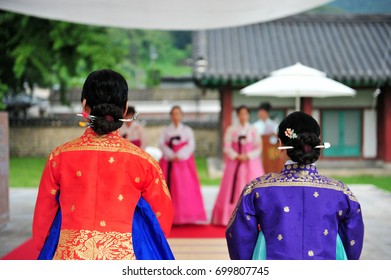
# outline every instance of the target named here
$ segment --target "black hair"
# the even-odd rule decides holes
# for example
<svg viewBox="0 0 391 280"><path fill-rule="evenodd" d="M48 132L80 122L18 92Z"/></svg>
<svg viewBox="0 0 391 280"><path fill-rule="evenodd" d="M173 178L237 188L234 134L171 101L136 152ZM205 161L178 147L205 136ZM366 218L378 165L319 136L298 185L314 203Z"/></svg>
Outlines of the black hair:
<svg viewBox="0 0 391 280"><path fill-rule="evenodd" d="M175 109L178 109L182 114L183 112L180 106L179 105L176 105L172 106L172 107L169 113L171 115Z"/></svg>
<svg viewBox="0 0 391 280"><path fill-rule="evenodd" d="M245 105L241 105L236 109L236 113L239 114L239 112L243 109L245 109L249 114L249 108Z"/></svg>
<svg viewBox="0 0 391 280"><path fill-rule="evenodd" d="M136 112L134 107L133 106L129 106L127 110L126 116L127 115L135 115Z"/></svg>
<svg viewBox="0 0 391 280"><path fill-rule="evenodd" d="M86 100L86 105L91 108L91 115L96 117L92 122L92 128L97 134L102 135L109 133L116 130L121 127L123 123L119 119L123 118L123 114L126 108L128 93L128 86L126 81L122 75L110 69L104 69L95 71L89 74L83 86L81 97L81 101Z"/></svg>
<svg viewBox="0 0 391 280"><path fill-rule="evenodd" d="M263 102L259 105L258 110L264 110L268 112L270 112L271 108L271 104L268 102Z"/></svg>
<svg viewBox="0 0 391 280"><path fill-rule="evenodd" d="M284 146L292 146L295 148L287 150L287 154L292 160L301 164L310 164L316 162L320 156L320 149L313 148L320 144L320 127L316 120L311 116L303 112L298 111L290 114L281 122L278 128L278 136L281 140ZM293 137L289 137L285 134L288 128L289 129L293 130Z"/></svg>

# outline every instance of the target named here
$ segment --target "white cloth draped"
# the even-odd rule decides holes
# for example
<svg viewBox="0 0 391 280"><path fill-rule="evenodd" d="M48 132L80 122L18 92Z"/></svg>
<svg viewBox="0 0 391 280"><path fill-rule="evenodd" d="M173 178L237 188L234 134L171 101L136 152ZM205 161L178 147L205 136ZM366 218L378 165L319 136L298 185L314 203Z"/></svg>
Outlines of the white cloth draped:
<svg viewBox="0 0 391 280"><path fill-rule="evenodd" d="M107 0L0 0L0 9L38 17L84 24L139 29L184 30L197 30L238 26L267 21L296 14L325 4L332 1L328 0L244 0L240 1L232 0Z"/></svg>

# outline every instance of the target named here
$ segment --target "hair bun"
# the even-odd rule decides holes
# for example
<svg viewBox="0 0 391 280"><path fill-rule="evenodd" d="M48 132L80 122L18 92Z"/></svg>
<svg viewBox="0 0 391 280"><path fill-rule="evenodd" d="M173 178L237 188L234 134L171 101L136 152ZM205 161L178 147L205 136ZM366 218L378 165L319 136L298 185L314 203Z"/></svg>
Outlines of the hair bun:
<svg viewBox="0 0 391 280"><path fill-rule="evenodd" d="M123 113L121 109L117 106L113 104L106 103L102 103L93 107L90 114L96 117L93 122L92 128L97 134L102 135L112 132L120 128L123 123L119 119L123 117Z"/></svg>
<svg viewBox="0 0 391 280"><path fill-rule="evenodd" d="M292 140L292 142L294 149L288 151L287 154L292 160L301 164L310 164L315 162L319 159L320 155L320 150L314 147L320 144L320 140L318 136L314 133L308 132L298 133L296 139Z"/></svg>

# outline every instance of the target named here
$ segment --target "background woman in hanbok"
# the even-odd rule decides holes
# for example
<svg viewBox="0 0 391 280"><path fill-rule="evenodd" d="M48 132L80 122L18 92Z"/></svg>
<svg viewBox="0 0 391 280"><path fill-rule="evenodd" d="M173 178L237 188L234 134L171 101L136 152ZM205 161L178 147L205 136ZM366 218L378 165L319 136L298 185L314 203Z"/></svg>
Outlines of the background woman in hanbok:
<svg viewBox="0 0 391 280"><path fill-rule="evenodd" d="M60 146L51 153L44 169L40 183L33 221L33 241L40 253L39 259L96 259L100 260L111 259L173 259L172 254L165 238L170 232L173 216L173 210L169 192L159 165L151 156L120 136L118 132L127 109L128 86L124 78L119 74L111 70L100 70L91 73L87 78L83 87L81 99L84 116L89 125L82 136Z"/></svg>
<svg viewBox="0 0 391 280"><path fill-rule="evenodd" d="M357 199L346 185L339 181L319 174L314 164L320 156L320 149L329 147L328 143L321 143L319 125L312 117L302 112L294 112L286 117L280 124L278 130L278 136L281 142L282 157L287 161L281 173L271 173L257 178L245 186L226 231L226 235L229 252L231 259L304 259L308 260L323 259L359 259L363 245L364 227L360 205Z"/></svg>
<svg viewBox="0 0 391 280"><path fill-rule="evenodd" d="M244 185L253 179L264 174L264 172L260 158L262 144L256 128L249 123L249 111L247 107L242 105L236 111L239 122L237 125L233 125L228 128L224 136L224 145L223 150L225 158L225 166L220 188L214 207L212 214L212 224L221 225L226 226L239 197Z"/></svg>
<svg viewBox="0 0 391 280"><path fill-rule="evenodd" d="M159 145L163 155L160 161L160 165L162 169L171 194L174 211L174 220L173 224L177 225L184 224L188 224L206 221L206 215L203 202L202 194L194 157L195 146L195 142L193 130L188 126L182 123L183 113L179 106L173 106L170 112L171 124L164 128L161 135Z"/></svg>
<svg viewBox="0 0 391 280"><path fill-rule="evenodd" d="M145 149L147 144L147 140L145 131L143 127L137 120L134 120L129 122L125 122L119 129L119 134L123 137L128 140L135 145L141 148L141 149ZM129 106L125 117L127 119L131 119L135 116L136 112L134 107L133 106Z"/></svg>

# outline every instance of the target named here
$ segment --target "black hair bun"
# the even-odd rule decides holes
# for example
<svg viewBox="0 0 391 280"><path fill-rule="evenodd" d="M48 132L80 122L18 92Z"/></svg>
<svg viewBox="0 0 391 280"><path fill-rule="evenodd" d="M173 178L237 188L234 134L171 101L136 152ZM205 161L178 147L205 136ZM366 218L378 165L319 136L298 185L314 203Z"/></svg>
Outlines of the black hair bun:
<svg viewBox="0 0 391 280"><path fill-rule="evenodd" d="M112 132L118 129L122 126L123 122L118 119L123 118L123 112L117 105L106 103L104 103L94 106L91 111L91 115L95 117L92 123L92 128L97 134L102 135Z"/></svg>
<svg viewBox="0 0 391 280"><path fill-rule="evenodd" d="M287 150L287 154L292 160L301 164L311 164L318 160L320 156L320 149L315 149L316 146L320 144L320 128L318 122L311 116L299 110L288 115L280 124L278 130L278 136L284 146L293 146L293 149ZM290 129L292 133L287 134Z"/></svg>
<svg viewBox="0 0 391 280"><path fill-rule="evenodd" d="M308 132L304 132L297 135L297 138L291 140L291 145L295 148L293 149L287 150L287 154L292 160L301 164L310 164L315 162L319 159L320 155L320 149L316 149L314 148L320 144L320 140L318 136L314 133Z"/></svg>

